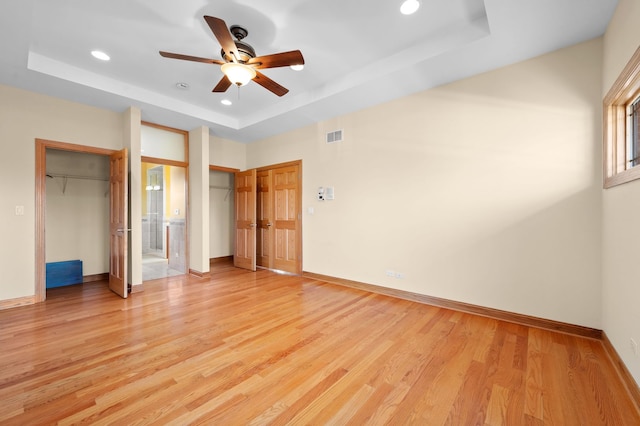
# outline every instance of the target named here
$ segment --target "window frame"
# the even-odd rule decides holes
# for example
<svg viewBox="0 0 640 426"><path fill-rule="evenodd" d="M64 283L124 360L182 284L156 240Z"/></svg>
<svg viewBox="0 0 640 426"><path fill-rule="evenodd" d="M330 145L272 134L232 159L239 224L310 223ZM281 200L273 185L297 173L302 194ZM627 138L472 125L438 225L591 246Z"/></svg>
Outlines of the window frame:
<svg viewBox="0 0 640 426"><path fill-rule="evenodd" d="M630 153L631 159L627 162L632 163L632 167L640 166L640 93L628 104L627 111L628 122L627 127L628 130L627 135L627 144L628 142L627 151Z"/></svg>
<svg viewBox="0 0 640 426"><path fill-rule="evenodd" d="M182 161L174 159L141 155L141 161L144 162L189 168L189 132L182 130L157 124L149 122L142 121L140 125L168 132L182 135L183 139L184 160Z"/></svg>
<svg viewBox="0 0 640 426"><path fill-rule="evenodd" d="M629 106L636 101L640 95L640 46L627 64L604 98L603 103L603 137L604 141L603 158L603 188L609 188L635 180L640 178L640 164L630 167L626 165L630 162L628 157L629 151L629 135L631 122L628 118L629 114Z"/></svg>

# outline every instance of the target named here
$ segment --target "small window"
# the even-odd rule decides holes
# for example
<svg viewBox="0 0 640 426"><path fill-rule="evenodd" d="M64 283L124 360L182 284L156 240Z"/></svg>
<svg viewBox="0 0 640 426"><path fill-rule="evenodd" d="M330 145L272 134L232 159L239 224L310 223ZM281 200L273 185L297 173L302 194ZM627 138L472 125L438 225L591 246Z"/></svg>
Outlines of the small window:
<svg viewBox="0 0 640 426"><path fill-rule="evenodd" d="M640 178L640 47L635 53L614 84L604 99L604 187L608 188Z"/></svg>
<svg viewBox="0 0 640 426"><path fill-rule="evenodd" d="M188 132L159 125L143 122L141 128L141 156L144 157L146 162L155 163L159 162L154 160L168 160L186 164L188 161ZM163 161L159 163L165 164Z"/></svg>

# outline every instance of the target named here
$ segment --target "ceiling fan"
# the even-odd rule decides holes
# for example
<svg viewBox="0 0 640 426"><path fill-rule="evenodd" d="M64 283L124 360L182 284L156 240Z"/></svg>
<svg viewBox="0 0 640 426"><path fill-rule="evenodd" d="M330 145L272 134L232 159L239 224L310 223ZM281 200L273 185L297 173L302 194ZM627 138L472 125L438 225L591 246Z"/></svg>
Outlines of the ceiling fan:
<svg viewBox="0 0 640 426"><path fill-rule="evenodd" d="M274 81L260 72L259 69L304 65L304 59L301 52L297 50L262 56L256 56L255 51L252 46L242 41L248 34L248 30L236 25L232 26L228 29L226 24L222 19L210 16L203 16L222 48L221 53L222 60L204 58L168 52L160 51L161 56L168 58L221 65L221 69L224 75L212 91L217 92L224 92L233 84L241 86L252 80L278 96L284 96L289 90ZM232 33L236 40L232 39Z"/></svg>

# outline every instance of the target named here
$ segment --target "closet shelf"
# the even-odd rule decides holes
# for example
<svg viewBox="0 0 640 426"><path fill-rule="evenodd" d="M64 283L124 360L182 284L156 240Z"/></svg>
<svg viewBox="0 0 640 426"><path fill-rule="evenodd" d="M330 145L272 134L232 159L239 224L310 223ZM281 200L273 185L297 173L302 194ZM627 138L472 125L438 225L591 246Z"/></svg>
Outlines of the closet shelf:
<svg viewBox="0 0 640 426"><path fill-rule="evenodd" d="M109 181L109 178L92 176L71 175L63 174L51 173L47 173L46 175L47 177L56 178L56 177L60 178L71 179L92 180L105 181Z"/></svg>
<svg viewBox="0 0 640 426"><path fill-rule="evenodd" d="M93 176L69 175L65 174L53 173L46 173L46 176L50 178L63 178L63 187L62 191L63 195L65 194L68 180L69 179L87 180L102 181L108 182L109 178ZM105 194L106 197L108 195L108 191Z"/></svg>

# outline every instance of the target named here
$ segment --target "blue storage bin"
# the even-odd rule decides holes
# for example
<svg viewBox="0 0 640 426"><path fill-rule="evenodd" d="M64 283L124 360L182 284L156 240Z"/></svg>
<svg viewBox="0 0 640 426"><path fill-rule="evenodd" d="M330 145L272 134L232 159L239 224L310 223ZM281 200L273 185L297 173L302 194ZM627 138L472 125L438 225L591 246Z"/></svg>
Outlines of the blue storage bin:
<svg viewBox="0 0 640 426"><path fill-rule="evenodd" d="M72 260L70 261L66 261L46 263L46 288L52 288L82 283L83 282L82 261L80 260Z"/></svg>

